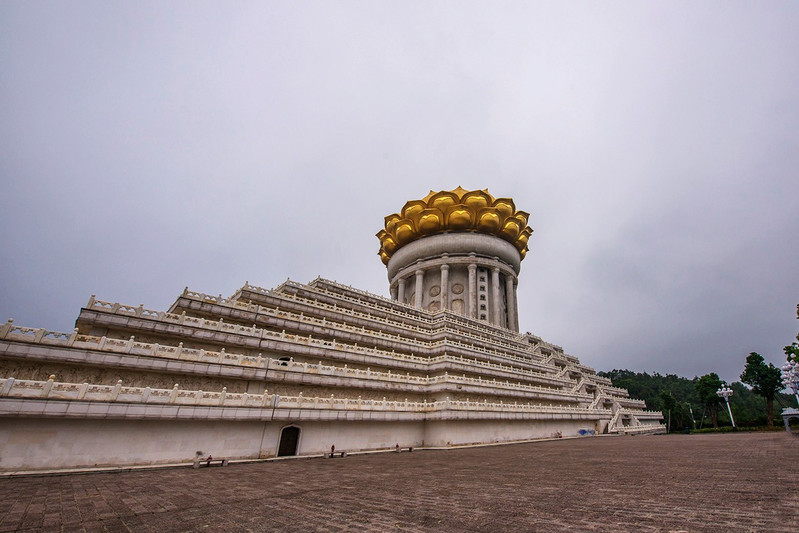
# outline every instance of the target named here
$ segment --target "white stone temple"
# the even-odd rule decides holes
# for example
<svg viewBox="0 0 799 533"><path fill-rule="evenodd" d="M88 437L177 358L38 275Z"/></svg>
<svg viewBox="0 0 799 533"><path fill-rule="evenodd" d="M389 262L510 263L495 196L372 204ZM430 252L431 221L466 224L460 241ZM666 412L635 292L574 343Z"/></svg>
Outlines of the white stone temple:
<svg viewBox="0 0 799 533"><path fill-rule="evenodd" d="M401 213L388 216L380 233L380 256L387 267L391 299L319 278L306 284L288 281L271 290L246 283L227 299L185 289L168 310L160 311L92 298L80 311L73 332L58 332L20 326L10 320L0 327L0 471L182 463L207 455L235 460L294 455L320 455L334 448L347 452L505 442L544 438L664 431L661 413L652 411L556 345L519 330L516 286L530 235L527 213L516 210L512 200L458 188L406 203Z"/></svg>

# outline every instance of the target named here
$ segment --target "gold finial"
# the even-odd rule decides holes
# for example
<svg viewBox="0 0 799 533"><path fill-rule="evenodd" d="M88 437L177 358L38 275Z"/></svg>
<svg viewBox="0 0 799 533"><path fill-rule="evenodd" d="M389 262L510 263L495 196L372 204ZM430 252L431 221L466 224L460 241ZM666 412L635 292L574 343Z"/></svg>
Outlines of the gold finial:
<svg viewBox="0 0 799 533"><path fill-rule="evenodd" d="M448 191L432 191L422 199L408 201L400 212L385 217L385 226L377 235L381 245L378 253L386 265L394 252L404 245L424 236L449 231L473 231L495 235L515 245L523 260L528 249L527 243L533 231L527 224L530 213L516 210L513 200L509 198L494 198L487 189L470 191L459 186L455 189Z"/></svg>

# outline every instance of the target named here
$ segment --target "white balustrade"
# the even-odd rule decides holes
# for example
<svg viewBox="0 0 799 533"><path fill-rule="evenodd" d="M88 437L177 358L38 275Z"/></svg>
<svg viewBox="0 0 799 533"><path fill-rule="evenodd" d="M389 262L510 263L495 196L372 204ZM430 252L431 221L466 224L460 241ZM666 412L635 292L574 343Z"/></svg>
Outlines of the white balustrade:
<svg viewBox="0 0 799 533"><path fill-rule="evenodd" d="M575 407L550 406L528 403L514 403L460 400L426 401L392 401L355 398L317 397L304 397L301 392L298 396L278 396L269 394L229 393L224 389L219 392L196 390L182 390L176 385L171 389L160 389L122 386L121 380L115 385L107 385L55 382L52 376L48 381L18 380L12 377L0 380L0 397L28 399L65 400L70 401L165 404L233 407L317 409L430 412L448 410L573 414L591 416L610 415L610 410Z"/></svg>

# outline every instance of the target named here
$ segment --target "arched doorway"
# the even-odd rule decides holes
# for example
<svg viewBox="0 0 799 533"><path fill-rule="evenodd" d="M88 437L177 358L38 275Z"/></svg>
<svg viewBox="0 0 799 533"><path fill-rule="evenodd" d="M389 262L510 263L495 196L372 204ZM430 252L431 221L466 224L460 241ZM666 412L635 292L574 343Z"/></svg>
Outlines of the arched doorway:
<svg viewBox="0 0 799 533"><path fill-rule="evenodd" d="M282 429L277 456L292 456L296 455L299 440L300 428L293 426L288 426Z"/></svg>

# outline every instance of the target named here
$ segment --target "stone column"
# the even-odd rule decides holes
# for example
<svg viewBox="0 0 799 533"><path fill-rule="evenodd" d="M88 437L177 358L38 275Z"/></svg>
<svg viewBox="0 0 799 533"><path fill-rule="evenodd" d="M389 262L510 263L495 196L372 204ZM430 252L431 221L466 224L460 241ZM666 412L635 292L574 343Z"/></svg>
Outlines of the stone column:
<svg viewBox="0 0 799 533"><path fill-rule="evenodd" d="M516 323L516 307L515 294L514 275L509 273L505 275L506 292L507 320L507 327L518 332L518 326Z"/></svg>
<svg viewBox="0 0 799 533"><path fill-rule="evenodd" d="M398 288L398 295L397 299L402 303L405 303L405 293L406 281L404 278L400 278L402 279L399 279L397 284Z"/></svg>
<svg viewBox="0 0 799 533"><path fill-rule="evenodd" d="M518 297L517 293L518 287L518 278L513 287L513 297L514 307L513 305L514 313L514 330L519 333L520 330L518 309Z"/></svg>
<svg viewBox="0 0 799 533"><path fill-rule="evenodd" d="M415 307L422 308L423 292L424 271L420 269L415 271Z"/></svg>
<svg viewBox="0 0 799 533"><path fill-rule="evenodd" d="M491 312L492 324L497 325L502 325L501 321L500 308L499 269L497 266L492 269L492 278L491 282L492 286L492 297Z"/></svg>
<svg viewBox="0 0 799 533"><path fill-rule="evenodd" d="M390 295L391 299L396 301L398 298L398 286L395 284L390 287Z"/></svg>
<svg viewBox="0 0 799 533"><path fill-rule="evenodd" d="M468 316L472 318L476 318L477 307L476 282L476 273L477 265L471 262L468 266Z"/></svg>
<svg viewBox="0 0 799 533"><path fill-rule="evenodd" d="M442 310L448 310L448 276L449 266L445 264L440 266L441 274L441 285L440 302Z"/></svg>

